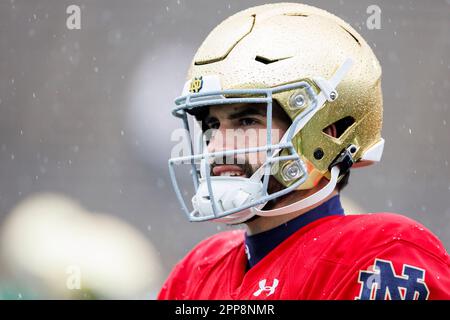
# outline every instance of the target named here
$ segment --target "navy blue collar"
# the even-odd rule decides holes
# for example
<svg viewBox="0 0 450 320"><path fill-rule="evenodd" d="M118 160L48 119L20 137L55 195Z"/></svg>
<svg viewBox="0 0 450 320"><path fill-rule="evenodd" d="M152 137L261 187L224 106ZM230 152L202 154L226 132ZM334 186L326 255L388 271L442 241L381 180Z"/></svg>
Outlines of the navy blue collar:
<svg viewBox="0 0 450 320"><path fill-rule="evenodd" d="M267 231L250 236L245 233L245 239L247 258L249 256L247 268L249 269L255 265L271 251L290 236L301 228L321 218L333 215L344 215L344 211L341 205L339 194L338 194L327 201L305 213L281 225Z"/></svg>

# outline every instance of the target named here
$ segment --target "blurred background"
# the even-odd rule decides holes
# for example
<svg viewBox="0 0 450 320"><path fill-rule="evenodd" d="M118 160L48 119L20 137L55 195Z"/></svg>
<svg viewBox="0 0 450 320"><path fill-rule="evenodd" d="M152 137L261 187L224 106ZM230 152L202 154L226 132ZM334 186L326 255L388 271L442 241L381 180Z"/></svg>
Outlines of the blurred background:
<svg viewBox="0 0 450 320"><path fill-rule="evenodd" d="M192 224L182 214L168 178L167 160L173 145L171 133L182 125L170 115L173 99L181 93L187 69L196 49L214 26L233 13L269 1L154 0L94 0L48 1L0 0L0 298L10 299L59 298L155 298L161 284L175 263L203 238L226 228L212 223ZM396 212L417 220L430 229L450 248L450 36L450 0L432 1L324 1L303 1L331 12L349 22L373 48L383 67L385 153L379 165L352 172L349 185L342 194L349 212ZM73 3L81 8L81 30L68 30L66 8ZM381 9L381 29L369 30L366 25L368 6L374 4Z"/></svg>

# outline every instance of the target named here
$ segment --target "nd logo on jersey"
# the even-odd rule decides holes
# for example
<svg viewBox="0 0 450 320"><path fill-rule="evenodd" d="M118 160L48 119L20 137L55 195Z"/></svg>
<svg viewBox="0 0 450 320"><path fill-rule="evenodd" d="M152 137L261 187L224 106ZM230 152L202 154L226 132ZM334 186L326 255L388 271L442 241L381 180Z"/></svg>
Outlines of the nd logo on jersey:
<svg viewBox="0 0 450 320"><path fill-rule="evenodd" d="M425 270L421 269L417 267L404 264L401 276L396 275L391 261L379 259L375 259L373 270L360 270L358 281L361 285L360 295L354 299L357 300L424 300L428 299L429 291L425 281Z"/></svg>
<svg viewBox="0 0 450 320"><path fill-rule="evenodd" d="M191 80L189 91L192 93L198 93L201 89L203 85L203 80L201 75L200 77L196 77Z"/></svg>

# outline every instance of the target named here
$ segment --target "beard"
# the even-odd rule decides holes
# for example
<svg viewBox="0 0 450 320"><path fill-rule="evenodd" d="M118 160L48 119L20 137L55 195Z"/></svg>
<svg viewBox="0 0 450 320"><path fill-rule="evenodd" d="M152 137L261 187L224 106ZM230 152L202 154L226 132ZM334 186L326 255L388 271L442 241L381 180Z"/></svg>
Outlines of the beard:
<svg viewBox="0 0 450 320"><path fill-rule="evenodd" d="M254 168L249 162L247 158L238 158L235 156L231 157L216 157L210 165L210 175L214 177L213 171L214 167L218 166L227 165L232 165L240 168L241 172L244 173L240 176L243 177L250 178L255 172L259 168ZM274 193L280 191L285 188L282 184L277 181L274 176L270 176L267 191L269 195ZM277 202L280 198L276 198L268 201L262 210L269 210L274 207ZM256 215L243 222L228 224L231 225L238 225L248 223L254 221L261 216ZM261 181L264 179L262 177Z"/></svg>

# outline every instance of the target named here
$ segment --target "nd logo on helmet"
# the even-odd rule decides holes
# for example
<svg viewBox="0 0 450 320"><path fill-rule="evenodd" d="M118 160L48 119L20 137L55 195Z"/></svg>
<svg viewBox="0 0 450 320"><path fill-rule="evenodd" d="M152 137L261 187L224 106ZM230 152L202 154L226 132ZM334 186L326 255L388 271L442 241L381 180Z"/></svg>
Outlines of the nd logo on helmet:
<svg viewBox="0 0 450 320"><path fill-rule="evenodd" d="M198 93L201 89L203 85L203 81L202 76L198 77L195 77L191 82L189 91L192 93Z"/></svg>

